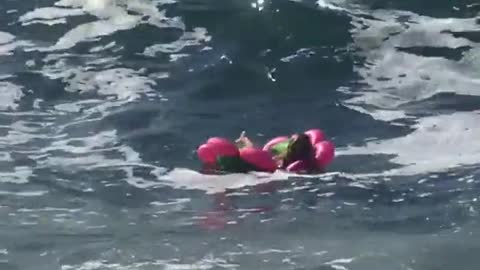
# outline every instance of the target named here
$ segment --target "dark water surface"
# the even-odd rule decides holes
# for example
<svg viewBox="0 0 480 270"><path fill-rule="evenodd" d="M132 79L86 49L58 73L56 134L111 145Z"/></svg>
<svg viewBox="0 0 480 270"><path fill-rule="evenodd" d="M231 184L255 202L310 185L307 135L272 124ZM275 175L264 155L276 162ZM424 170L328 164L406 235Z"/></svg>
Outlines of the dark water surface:
<svg viewBox="0 0 480 270"><path fill-rule="evenodd" d="M2 0L0 10L0 269L70 270L131 269L210 269L415 270L478 269L479 260L480 60L480 4L475 0L362 0L257 0L59 0ZM313 127L323 128L338 147L338 158L326 175L301 177L281 173L217 176L202 176L193 150L209 136L236 137L243 130L260 143L273 136L301 131Z"/></svg>

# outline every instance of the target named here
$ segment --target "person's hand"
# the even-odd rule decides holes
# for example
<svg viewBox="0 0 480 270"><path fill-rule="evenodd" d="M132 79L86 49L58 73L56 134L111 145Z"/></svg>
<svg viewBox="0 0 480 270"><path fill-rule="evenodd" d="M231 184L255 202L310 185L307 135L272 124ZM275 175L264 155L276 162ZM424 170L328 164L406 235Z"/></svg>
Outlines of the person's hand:
<svg viewBox="0 0 480 270"><path fill-rule="evenodd" d="M274 160L278 167L282 167L283 165L283 157L279 155L273 155L272 159Z"/></svg>
<svg viewBox="0 0 480 270"><path fill-rule="evenodd" d="M240 136L235 142L240 148L245 147L253 147L253 144L248 137L245 136L245 131L242 131L241 135Z"/></svg>
<svg viewBox="0 0 480 270"><path fill-rule="evenodd" d="M246 135L245 137L246 132L244 131L242 131L239 137L235 142L239 143L243 143L245 141Z"/></svg>

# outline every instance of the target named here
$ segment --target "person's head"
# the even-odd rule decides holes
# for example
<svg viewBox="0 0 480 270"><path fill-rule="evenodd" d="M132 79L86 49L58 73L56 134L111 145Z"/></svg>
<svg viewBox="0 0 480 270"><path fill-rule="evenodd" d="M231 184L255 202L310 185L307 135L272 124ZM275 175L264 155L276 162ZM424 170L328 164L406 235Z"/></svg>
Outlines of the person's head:
<svg viewBox="0 0 480 270"><path fill-rule="evenodd" d="M303 134L296 134L292 136L291 141L288 146L286 155L283 162L284 166L288 166L289 164L298 160L303 160L307 162L310 162L314 154L314 149L311 144L310 139L307 135Z"/></svg>

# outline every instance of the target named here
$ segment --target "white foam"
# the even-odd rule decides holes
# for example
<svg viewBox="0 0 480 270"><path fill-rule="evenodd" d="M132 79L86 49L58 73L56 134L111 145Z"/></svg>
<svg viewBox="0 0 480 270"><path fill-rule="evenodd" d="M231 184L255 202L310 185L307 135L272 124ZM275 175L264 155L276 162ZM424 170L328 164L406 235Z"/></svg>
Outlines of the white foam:
<svg viewBox="0 0 480 270"><path fill-rule="evenodd" d="M185 47L192 46L200 45L211 40L211 36L209 36L207 30L204 28L198 27L193 29L193 32L185 32L180 39L170 43L160 44L156 44L146 48L143 53L144 55L154 57L158 52L165 53L177 53L184 49Z"/></svg>
<svg viewBox="0 0 480 270"><path fill-rule="evenodd" d="M20 15L19 21L22 25L26 25L34 23L42 23L51 25L57 23L66 23L65 17L74 16L78 16L86 14L82 9L76 8L72 9L53 7L45 7L43 8L38 8L32 11L28 12L21 16Z"/></svg>
<svg viewBox="0 0 480 270"><path fill-rule="evenodd" d="M177 3L177 0L151 0L153 1L149 1L156 6L160 5L169 4L173 4Z"/></svg>
<svg viewBox="0 0 480 270"><path fill-rule="evenodd" d="M34 45L31 42L19 40L15 40L15 36L9 33L0 31L0 56L3 55L11 55L13 50L14 50L19 47L29 47Z"/></svg>
<svg viewBox="0 0 480 270"><path fill-rule="evenodd" d="M48 78L55 79L60 79L66 84L65 91L83 94L86 93L95 93L101 96L109 97L113 97L113 100L105 100L96 102L94 110L99 111L105 111L110 108L124 104L138 99L145 95L152 93L157 97L161 98L160 94L154 91L152 87L156 85L155 81L149 77L143 76L144 70L135 70L127 68L115 68L98 71L90 71L89 66L81 66L69 65L65 58L69 55L61 54L58 55L52 54L44 59L44 62L49 62L50 64L44 65L40 73ZM102 62L91 61L88 65L96 65L111 64L102 57ZM74 105L82 107L87 104L81 104ZM111 61L115 61L112 57ZM64 109L66 105L62 105Z"/></svg>
<svg viewBox="0 0 480 270"><path fill-rule="evenodd" d="M448 59L431 57L423 57L406 53L390 51L384 51L384 57L374 62L375 66L366 70L359 70L359 73L365 78L365 82L372 86L373 89L378 89L378 92L375 91L362 93L359 97L353 98L347 101L349 103L365 103L377 106L381 108L395 108L409 102L427 99L438 93L445 92L451 92L468 95L480 95L477 91L472 90L480 88L480 79L466 66ZM380 81L377 79L382 77L393 78L388 81ZM400 74L406 75L399 78Z"/></svg>
<svg viewBox="0 0 480 270"><path fill-rule="evenodd" d="M77 265L62 265L60 270L90 270L111 269L120 270L141 269L148 268L168 270L205 270L221 268L222 269L238 269L239 265L229 263L225 260L220 258L216 258L208 254L206 257L189 264L185 263L179 263L178 259L162 260L149 260L149 261L133 263L128 265L124 265L116 263L108 263L103 260L97 260L87 261Z"/></svg>
<svg viewBox="0 0 480 270"><path fill-rule="evenodd" d="M57 139L62 138L65 134L54 135L43 132L45 131L41 128L48 128L50 123L45 122L40 125L43 127L32 127L29 125L36 125L36 122L29 122L20 120L13 123L9 125L0 127L7 130L7 134L0 137L0 143L3 144L12 146L25 144L34 139Z"/></svg>
<svg viewBox="0 0 480 270"><path fill-rule="evenodd" d="M65 88L66 91L83 93L95 91L97 94L107 96L114 96L119 100L133 101L139 98L143 94L154 90L150 87L156 84L154 81L146 77L140 75L141 72L126 68L117 68L94 72L84 72L77 70L71 70L71 74L75 74L72 78L67 80L68 85Z"/></svg>
<svg viewBox="0 0 480 270"><path fill-rule="evenodd" d="M326 263L324 264L348 264L353 262L356 258L352 257L354 258L344 258L336 259Z"/></svg>
<svg viewBox="0 0 480 270"><path fill-rule="evenodd" d="M134 175L133 169L142 167L161 172L162 168L153 165L145 164L141 159L139 154L128 146L123 145L117 146L117 137L115 129L98 133L91 136L78 138L58 139L52 142L49 146L36 151L36 155L29 156L38 162L37 168L46 168L70 172L98 170L115 170L124 172L124 180L131 185L141 188L147 188L160 185L161 183L154 181L147 181ZM51 156L50 153L57 153Z"/></svg>
<svg viewBox="0 0 480 270"><path fill-rule="evenodd" d="M112 48L117 44L115 43L117 42L113 41L104 46L98 46L94 47L91 49L90 50L91 53L96 53L107 50Z"/></svg>
<svg viewBox="0 0 480 270"><path fill-rule="evenodd" d="M292 177L323 179L327 180L334 175L338 175L338 173L329 173L318 175L298 175L289 173L282 171L277 171L273 173L256 172L246 173L238 173L222 175L207 175L199 172L184 168L176 168L165 174L165 170L157 171L156 170L152 171L160 183L179 189L189 189L205 191L207 194L211 194L223 192L229 189L237 189L242 187L253 186L268 183L274 181L285 181Z"/></svg>
<svg viewBox="0 0 480 270"><path fill-rule="evenodd" d="M316 2L319 7L325 9L341 11L345 11L346 9L339 6L335 3L335 4L329 1L323 0L317 0L317 2Z"/></svg>
<svg viewBox="0 0 480 270"><path fill-rule="evenodd" d="M62 0L55 3L55 7L50 7L39 9L26 14L20 19L24 21L41 18L46 18L56 20L60 17L80 15L86 13L98 17L99 20L79 25L64 34L53 46L45 48L35 48L36 50L45 51L65 50L70 48L81 42L92 41L104 36L110 35L118 31L127 30L131 29L142 23L146 23L154 25L160 28L169 27L176 27L184 30L184 26L179 18L167 18L164 11L159 11L155 4L143 1L135 0L125 1L103 0ZM142 17L148 17L148 21L142 21ZM141 15L130 15L129 12L140 14Z"/></svg>
<svg viewBox="0 0 480 270"><path fill-rule="evenodd" d="M365 114L370 115L373 119L387 122L392 121L398 119L400 119L411 118L407 116L405 112L401 111L393 110L386 110L378 109L372 110L365 108L362 107L358 105L349 105L347 102L345 105L346 107ZM349 101L347 101L352 103L356 101L358 103L363 105L365 103L362 103L358 102L358 99L353 99Z"/></svg>
<svg viewBox="0 0 480 270"><path fill-rule="evenodd" d="M162 202L158 201L152 202L149 204L151 205L159 207L166 206L176 205L183 204L191 202L191 199L189 198L177 198L179 199L175 199L168 202Z"/></svg>
<svg viewBox="0 0 480 270"><path fill-rule="evenodd" d="M13 160L10 153L6 152L0 152L0 161L13 161Z"/></svg>
<svg viewBox="0 0 480 270"><path fill-rule="evenodd" d="M326 265L330 265L332 268L340 270L349 270L342 264L349 264L356 260L356 258L352 257L354 258L342 258L333 260L325 263Z"/></svg>
<svg viewBox="0 0 480 270"><path fill-rule="evenodd" d="M474 18L464 19L439 19L421 16L409 12L387 11L380 10L372 13L380 20L361 19L370 27L365 30L359 23L353 34L356 46L362 49L360 54L366 57L366 66L356 67L356 72L363 77L363 82L367 84L371 90L350 92L356 96L344 102L351 108L371 115L376 119L387 121L403 118L407 115L397 107L410 102L424 100L443 92L452 92L469 95L479 95L474 89L480 88L480 81L471 63L459 62L438 57L425 57L398 51L395 47L404 47L423 46L456 48L460 46L479 46L465 38L456 38L443 30L458 31L474 31L477 27ZM410 22L406 24L392 19L401 16L408 16Z"/></svg>
<svg viewBox="0 0 480 270"><path fill-rule="evenodd" d="M463 58L458 62L472 68L470 70L474 73L480 70L480 46L477 45L477 46L471 49L463 54Z"/></svg>
<svg viewBox="0 0 480 270"><path fill-rule="evenodd" d="M112 7L118 1L112 0L87 0L85 1L81 1L79 2L83 2L83 8L90 11L95 10L103 10Z"/></svg>
<svg viewBox="0 0 480 270"><path fill-rule="evenodd" d="M478 71L480 67L479 44L461 37L456 38L447 31L475 31L479 29L474 18L460 19L456 18L442 19L420 16L410 12L377 10L370 13L379 20L361 18L353 22L357 27L352 34L356 45L360 49L360 55L366 58L363 66L356 66L355 70L362 78L361 82L369 86L365 90L339 88L338 90L353 97L343 102L346 107L371 116L377 120L389 122L400 118L412 118L410 112L418 106L422 106L422 102L440 93L452 93L464 95L479 96L480 82ZM338 155L365 155L386 154L395 156L391 161L403 167L376 174L366 174L362 176L411 175L446 171L453 168L480 164L480 149L474 142L480 138L480 130L476 126L480 118L478 114L471 112L458 112L452 114L433 116L417 119L412 133L399 138L371 141L360 147L347 147L337 151ZM459 62L440 57L427 57L399 51L397 47L445 47L454 49L464 45L474 48L465 54ZM364 23L370 27L364 28ZM403 16L403 20L396 19Z"/></svg>
<svg viewBox="0 0 480 270"><path fill-rule="evenodd" d="M140 21L140 17L136 16L132 16L127 14L121 14L123 15L112 18L108 20L102 20L88 23L80 25L69 31L64 36L59 39L55 45L47 49L47 51L58 50L63 50L68 49L76 45L77 43L87 41L91 41L99 37L109 35L121 30L127 30L132 28L136 26Z"/></svg>
<svg viewBox="0 0 480 270"><path fill-rule="evenodd" d="M59 0L54 4L55 6L70 7L83 8L87 10L104 9L112 6L117 2L114 0Z"/></svg>
<svg viewBox="0 0 480 270"><path fill-rule="evenodd" d="M14 168L13 172L0 172L0 182L4 183L8 183L21 184L28 183L28 179L33 175L31 168L27 167L14 167Z"/></svg>
<svg viewBox="0 0 480 270"><path fill-rule="evenodd" d="M413 175L434 172L440 172L461 166L475 165L480 163L480 145L476 143L480 140L480 127L478 124L480 120L480 115L467 112L458 112L453 114L430 117L419 119L415 126L416 130L410 134L403 137L380 141L372 142L368 142L364 147L352 147L337 150L339 155L359 155L390 154L395 156L391 161L404 167L386 172L383 174L400 175Z"/></svg>
<svg viewBox="0 0 480 270"><path fill-rule="evenodd" d="M37 197L42 196L48 193L48 191L30 191L16 192L4 191L0 190L0 195L21 196L19 197Z"/></svg>
<svg viewBox="0 0 480 270"><path fill-rule="evenodd" d="M74 120L55 124L55 134L63 134L67 132L71 135L67 137L58 137L47 146L33 152L29 157L37 161L37 168L47 168L70 173L74 172L98 170L103 171L123 171L123 180L139 188L146 188L159 185L158 181L147 181L134 175L134 169L141 167L161 171L162 168L144 163L137 152L125 145L119 144L117 134L115 130L96 132L91 135L72 138L70 130L77 125L84 125L88 122L94 123L102 119L111 112L113 108L118 107L124 104L137 101L145 95L160 97L158 93L151 88L156 83L151 79L142 75L143 71L136 71L132 69L124 68L107 69L99 71L91 71L90 66L94 64L102 68L110 63L87 62L87 66L70 65L68 61L70 54L51 54L43 61L47 63L40 72L47 77L59 79L66 83L65 90L82 94L91 93L98 95L99 99L90 99L56 105L51 114L60 115L80 114Z"/></svg>
<svg viewBox="0 0 480 270"><path fill-rule="evenodd" d="M23 23L24 27L25 26L33 24L42 24L46 25L51 26L59 24L66 24L67 22L65 18L58 18L60 19L46 20L33 20Z"/></svg>
<svg viewBox="0 0 480 270"><path fill-rule="evenodd" d="M421 16L411 12L391 10L375 10L368 13L377 19L373 20L364 18L360 20L362 24L355 20L354 23L358 28L351 33L355 41L355 45L360 47L368 55L375 55L381 57L381 53L379 50L396 46L405 47L421 46L438 47L447 47L454 48L473 44L470 40L460 37L456 38L444 30L455 31L470 31L476 29L476 25L475 18L468 18L464 19L456 18L434 18L426 16ZM407 17L409 22L402 22L396 19L400 17ZM361 27L363 24L367 24L368 28ZM368 50L376 47L377 50Z"/></svg>
<svg viewBox="0 0 480 270"><path fill-rule="evenodd" d="M82 100L69 103L63 103L54 105L55 110L59 112L66 113L77 113L86 108L97 105L103 102L102 100L93 99L90 99L86 100Z"/></svg>
<svg viewBox="0 0 480 270"><path fill-rule="evenodd" d="M18 102L24 95L23 91L23 87L17 85L9 82L0 81L0 110L16 110L18 107Z"/></svg>
<svg viewBox="0 0 480 270"><path fill-rule="evenodd" d="M218 175L205 175L192 170L180 168L176 168L165 175L157 175L158 179L164 182L168 185L178 189L196 189L204 191L209 194L222 192L229 188L236 188L255 185L265 182L269 182L269 179L261 179L257 176L253 174L240 174Z"/></svg>
<svg viewBox="0 0 480 270"><path fill-rule="evenodd" d="M81 154L92 153L100 151L104 151L108 149L113 149L113 145L115 142L116 137L116 133L113 129L109 131L103 131L88 137L76 138L58 139L51 143L51 145L47 147L42 150L44 152L55 151L57 150L67 152L74 154ZM71 144L77 141L77 144L73 145Z"/></svg>
<svg viewBox="0 0 480 270"><path fill-rule="evenodd" d="M4 44L9 43L15 39L15 36L9 33L0 31L0 44Z"/></svg>
<svg viewBox="0 0 480 270"><path fill-rule="evenodd" d="M12 51L18 48L23 47L27 49L33 46L33 43L26 41L25 41L20 40L16 41L2 45L0 45L0 56L3 55L12 55Z"/></svg>
<svg viewBox="0 0 480 270"><path fill-rule="evenodd" d="M73 213L82 212L83 209L79 208L72 209L70 208L59 208L49 207L46 207L42 208L33 208L35 209L27 208L21 208L16 211L19 212L32 213L49 212L66 212Z"/></svg>
<svg viewBox="0 0 480 270"><path fill-rule="evenodd" d="M40 68L37 72L48 78L61 81L66 84L65 91L98 96L96 98L69 103L59 104L42 112L38 111L19 113L3 112L11 116L34 116L42 125L36 125L32 122L20 121L0 127L7 135L0 137L0 143L11 146L16 153L27 156L37 163L32 168L12 166L14 170L1 172L2 180L14 183L26 183L34 174L34 170L45 168L60 171L71 172L94 170L112 170L124 172L124 180L130 184L142 188L159 185L158 181L147 181L135 175L134 169L142 167L161 172L163 168L144 163L137 152L128 146L118 143L118 138L115 130L103 131L91 130L89 137L84 135L88 131L82 130L81 137L73 138L76 125L84 125L88 122L96 123L117 108L125 104L143 99L161 98L160 94L152 88L156 82L151 78L144 75L144 70L136 70L128 68L111 68L118 64L116 57L101 57L101 51L115 49L115 42L92 48L90 52L99 54L82 56L65 53L54 53L55 50L66 50L82 42L95 40L120 30L132 29L140 23L147 23L160 27L183 27L182 23L174 19L166 18L164 11L159 11L155 5L163 2L126 1L62 0L57 2L54 7L38 8L21 16L19 20L23 25L35 23L53 24L65 22L68 17L81 16L86 14L96 16L98 20L79 25L67 32L51 46L29 49L49 51L48 55L29 68ZM22 88L7 82L0 82L1 109L18 110L18 102L23 96ZM14 36L0 31L0 54L10 53L20 46L32 46L27 41L16 41ZM0 153L5 162L13 162L12 157L6 153ZM194 39L206 32L196 29L190 38ZM35 110L42 110L41 106L36 102ZM148 22L141 19L148 16ZM31 143L36 140L40 143Z"/></svg>
<svg viewBox="0 0 480 270"><path fill-rule="evenodd" d="M157 4L167 4L172 2L170 1L159 1L155 4L150 1L133 1L129 0L131 1L126 1L126 6L127 10L139 13L145 16L148 16L148 19L146 23L155 26L159 28L176 28L180 29L185 30L185 26L180 17L167 18L165 14L165 10L158 11Z"/></svg>

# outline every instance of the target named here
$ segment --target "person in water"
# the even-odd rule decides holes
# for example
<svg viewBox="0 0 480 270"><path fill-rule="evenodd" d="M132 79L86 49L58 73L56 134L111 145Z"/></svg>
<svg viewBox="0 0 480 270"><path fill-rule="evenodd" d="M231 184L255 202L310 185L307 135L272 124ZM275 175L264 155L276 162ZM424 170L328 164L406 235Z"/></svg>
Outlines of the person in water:
<svg viewBox="0 0 480 270"><path fill-rule="evenodd" d="M271 158L275 163L277 169L285 170L293 163L299 160L304 161L300 172L309 173L323 171L323 167L319 169L315 161L315 151L308 136L304 134L295 134L288 140L276 144L271 147L268 152L271 154ZM216 168L208 168L213 172L218 171L234 173L242 173L250 171L265 171L265 169L259 168L241 158L240 155L233 155L231 156L221 156L217 157ZM235 143L239 150L246 148L256 148L255 144L243 132L235 142Z"/></svg>
<svg viewBox="0 0 480 270"><path fill-rule="evenodd" d="M204 164L204 172L221 173L245 173L251 171L263 171L253 164L248 162L241 158L240 152L243 149L253 149L256 147L253 143L249 138L245 136L245 132L243 131L238 139L235 140L235 146L239 151L228 151L232 153L219 154L216 158L215 164Z"/></svg>
<svg viewBox="0 0 480 270"><path fill-rule="evenodd" d="M303 170L308 172L315 171L317 166L314 159L315 151L312 145L309 137L305 134L293 134L290 139L283 142L280 142L272 146L269 151L272 155L273 160L275 161L279 169L287 169L289 165L293 164L295 162L300 160L304 162L304 166ZM241 145L244 147L255 147L251 140L242 133L240 137L236 141L236 143Z"/></svg>
<svg viewBox="0 0 480 270"><path fill-rule="evenodd" d="M223 138L212 138L205 144L199 147L198 152L200 158L204 163L207 172L242 173L253 171L265 171L272 172L278 169L301 173L307 173L324 172L325 166L333 160L334 150L333 144L324 140L323 133L319 130L311 130L304 133L295 134L289 137L278 137L271 140L261 149L257 148L251 140L243 132L234 144Z"/></svg>

